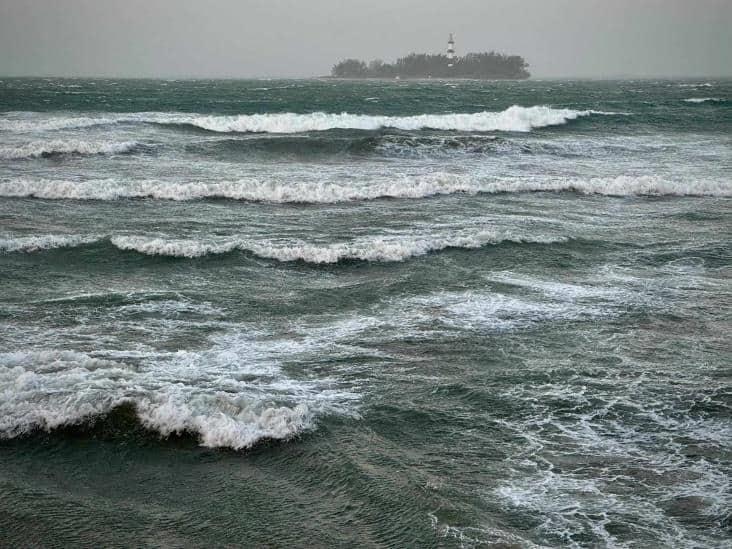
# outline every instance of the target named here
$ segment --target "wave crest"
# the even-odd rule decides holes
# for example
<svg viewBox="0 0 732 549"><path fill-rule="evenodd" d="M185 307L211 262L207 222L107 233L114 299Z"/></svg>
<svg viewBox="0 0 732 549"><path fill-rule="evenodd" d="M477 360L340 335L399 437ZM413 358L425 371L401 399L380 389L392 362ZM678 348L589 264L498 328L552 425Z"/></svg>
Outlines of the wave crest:
<svg viewBox="0 0 732 549"><path fill-rule="evenodd" d="M51 140L49 141L35 141L16 146L6 146L0 147L0 159L12 160L43 157L64 154L94 155L99 154L121 154L133 151L140 144L133 141L119 142L71 140Z"/></svg>
<svg viewBox="0 0 732 549"><path fill-rule="evenodd" d="M384 116L362 115L345 113L335 114L320 112L306 114L284 113L229 116L211 116L192 118L189 123L206 130L218 132L293 133L339 129L374 130L385 128L392 128L409 131L426 129L487 132L497 131L527 132L537 128L565 124L569 121L594 114L612 114L593 111L581 111L569 109L556 109L544 106L523 107L513 106L501 112L484 112L469 114L426 114L411 116Z"/></svg>
<svg viewBox="0 0 732 549"><path fill-rule="evenodd" d="M545 244L567 242L568 238L540 235L525 236L481 230L469 231L464 230L450 234L438 234L413 237L401 236L385 236L364 237L348 242L324 243L310 243L303 241L284 241L280 242L234 238L225 240L199 239L171 239L160 237L133 235L117 235L109 238L109 242L119 250L136 252L144 255L193 259L206 256L224 254L237 250L252 254L263 259L272 259L283 262L301 261L314 264L332 264L344 261L397 262L451 248L474 249L493 244L497 245L505 242ZM101 241L106 237L91 236L44 235L45 236L9 238L0 240L0 250L7 252L31 252L63 247L73 247Z"/></svg>
<svg viewBox="0 0 732 549"><path fill-rule="evenodd" d="M503 242L526 243L546 243L565 242L568 238L542 236L522 237L485 231L478 231L442 236L437 235L413 238L395 237L375 237L358 239L351 242L316 244L301 242L289 242L281 243L235 239L221 242L194 240L171 240L138 236L113 237L110 242L121 250L138 252L146 255L191 258L226 253L236 250L248 252L265 259L273 259L283 262L301 261L314 264L331 264L350 260L376 262L397 262L450 248L476 249L489 244L499 244Z"/></svg>
<svg viewBox="0 0 732 549"><path fill-rule="evenodd" d="M561 178L551 179L495 179L438 172L421 176L395 176L389 180L349 184L325 182L283 182L252 179L234 181L177 183L154 180L124 181L114 179L79 181L19 179L0 181L0 196L21 198L26 197L60 200L113 200L133 198L145 198L180 201L211 199L225 199L277 203L334 203L385 198L419 199L432 196L465 193L571 192L612 196L732 196L732 185L729 181L707 180L670 180L656 176L621 176L608 178L574 179Z"/></svg>
<svg viewBox="0 0 732 549"><path fill-rule="evenodd" d="M337 129L372 130L391 128L406 130L435 129L439 130L528 132L532 129L565 124L571 120L592 115L607 115L628 114L588 110L559 109L541 105L526 107L515 105L502 111L492 112L437 114L424 114L409 116L380 116L359 114L318 112L301 114L289 112L281 113L246 114L230 116L193 114L169 112L111 113L80 117L54 115L50 117L27 117L28 113L14 113L12 117L0 119L0 130L15 132L50 131L121 123L136 124L189 125L213 132L275 133L284 134Z"/></svg>
<svg viewBox="0 0 732 549"><path fill-rule="evenodd" d="M138 236L115 236L110 239L112 245L123 251L135 251L146 255L193 258L230 252L240 247L237 242L209 242L197 240L171 240L160 238L153 238Z"/></svg>
<svg viewBox="0 0 732 549"><path fill-rule="evenodd" d="M683 100L688 103L699 104L709 102L724 102L724 99L711 97L707 97L703 98L690 98Z"/></svg>
<svg viewBox="0 0 732 549"><path fill-rule="evenodd" d="M98 241L99 237L95 236L63 235L35 235L37 236L15 237L6 236L0 239L0 252L32 252L57 248L73 247Z"/></svg>
<svg viewBox="0 0 732 549"><path fill-rule="evenodd" d="M67 427L93 428L96 422L121 413L125 418L117 428L129 429L130 421L163 437L188 434L195 436L205 447L227 447L237 450L248 448L265 439L286 440L315 427L318 415L334 413L351 414L350 404L358 398L354 393L342 392L308 381L299 381L286 377L278 368L266 362L257 364L246 351L254 346L269 353L276 361L286 350L268 347L272 343L236 337L225 338L204 351L160 354L142 370L131 364L97 357L77 351L41 350L0 353L0 390L8 397L0 400L0 439L27 435L40 430L49 431ZM237 392L212 391L198 385L200 371L214 373ZM257 380L240 380L241 363L252 363L250 368L258 373ZM233 372L231 362L234 355L240 358ZM171 371L176 372L175 383L167 381Z"/></svg>

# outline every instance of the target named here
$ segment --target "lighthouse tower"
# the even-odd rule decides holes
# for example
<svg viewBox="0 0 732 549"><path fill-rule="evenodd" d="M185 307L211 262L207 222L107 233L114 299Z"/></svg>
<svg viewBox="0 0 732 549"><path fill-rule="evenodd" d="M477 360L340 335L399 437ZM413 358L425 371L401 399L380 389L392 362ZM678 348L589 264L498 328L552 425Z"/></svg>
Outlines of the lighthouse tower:
<svg viewBox="0 0 732 549"><path fill-rule="evenodd" d="M447 51L448 67L454 67L455 58L454 41L452 32L450 33L448 42Z"/></svg>

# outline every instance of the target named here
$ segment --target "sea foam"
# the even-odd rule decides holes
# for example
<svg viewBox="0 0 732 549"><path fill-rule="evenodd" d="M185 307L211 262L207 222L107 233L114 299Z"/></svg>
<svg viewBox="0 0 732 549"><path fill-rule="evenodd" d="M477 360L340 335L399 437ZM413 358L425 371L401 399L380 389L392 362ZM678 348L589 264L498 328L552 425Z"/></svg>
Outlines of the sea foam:
<svg viewBox="0 0 732 549"><path fill-rule="evenodd" d="M140 144L134 141L118 142L104 141L64 140L56 139L57 140L27 142L21 145L0 147L0 159L11 160L63 154L93 155L98 154L120 154L132 151Z"/></svg>
<svg viewBox="0 0 732 549"><path fill-rule="evenodd" d="M80 181L52 180L21 178L0 181L0 197L32 197L44 199L113 200L129 198L146 198L181 201L219 198L257 202L286 203L334 203L385 198L407 198L414 199L458 193L475 194L484 193L555 192L571 192L612 196L654 195L685 196L732 196L732 185L729 181L715 180L674 180L652 175L597 178L506 178L502 179L439 172L419 176L394 175L391 179L348 183L292 181L286 182L252 178L233 181L207 182L171 182L155 180L124 180L111 179Z"/></svg>
<svg viewBox="0 0 732 549"><path fill-rule="evenodd" d="M250 447L264 439L286 440L315 427L319 416L326 414L354 415L353 403L360 397L354 392L339 389L333 380L299 380L288 377L278 366L283 359L292 360L296 353L315 351L324 345L332 345L332 333L323 338L311 338L305 343L249 332L241 325L235 332L213 336L210 348L203 350L153 353L148 357L132 352L125 358L118 356L111 360L104 355L124 355L118 351L89 354L76 351L52 350L32 350L0 353L0 392L8 398L0 399L0 438L11 438L42 430L50 431L59 427L92 423L121 406L132 407L140 425L163 436L187 433L197 437L202 446L241 449ZM213 388L206 380L210 375L218 381Z"/></svg>
<svg viewBox="0 0 732 549"><path fill-rule="evenodd" d="M689 98L684 100L685 102L690 103L699 104L709 102L723 102L724 100L720 98L709 97L705 97L703 98Z"/></svg>
<svg viewBox="0 0 732 549"><path fill-rule="evenodd" d="M612 114L593 111L581 111L569 109L559 109L543 106L524 107L513 106L501 112L482 112L470 114L426 114L411 116L378 116L343 113L337 114L319 112L307 114L284 113L230 116L210 116L193 118L188 123L210 131L225 132L299 133L303 132L336 129L376 130L382 128L392 128L404 130L436 129L441 130L474 131L504 131L527 132L535 128L564 124L571 120L595 114Z"/></svg>
<svg viewBox="0 0 732 549"><path fill-rule="evenodd" d="M349 242L315 243L297 240L277 241L245 239L236 237L221 239L172 239L156 236L134 235L117 235L108 237L111 244L122 251L133 251L145 255L184 258L195 258L228 253L237 250L250 253L261 258L285 262L300 261L316 264L330 264L342 261L397 262L450 248L474 249L506 242L547 244L566 242L568 237L541 235L523 235L495 232L487 230L463 230L448 234L428 234L420 236L393 235L385 236L362 237ZM73 247L106 240L104 236L60 235L43 235L30 237L9 237L0 239L0 252L32 252L62 247Z"/></svg>
<svg viewBox="0 0 732 549"><path fill-rule="evenodd" d="M238 249L266 259L273 259L283 262L300 261L316 264L326 264L349 260L380 262L397 262L449 248L475 249L490 244L499 244L503 242L526 243L545 243L566 242L566 237L532 236L520 236L496 233L491 231L462 232L449 235L426 235L422 237L373 237L356 239L350 242L316 244L302 241L290 242L279 242L232 239L221 241L189 240L172 240L139 236L116 236L111 238L112 244L122 250L133 251L148 255L194 258L207 255L227 253Z"/></svg>
<svg viewBox="0 0 732 549"><path fill-rule="evenodd" d="M121 362L96 358L76 351L33 351L0 354L0 388L12 388L12 394L0 404L0 438L13 438L39 429L49 431L60 427L90 422L122 405L132 406L141 425L164 436L187 433L197 436L202 446L241 449L249 447L263 439L288 439L313 426L316 407L310 407L307 402L284 405L269 404L258 399L201 393L200 389L182 382L177 384L155 384L154 380ZM309 397L317 402L317 393Z"/></svg>
<svg viewBox="0 0 732 549"><path fill-rule="evenodd" d="M74 247L96 241L101 237L95 236L67 235L51 235L15 236L0 236L0 252L32 252L56 248Z"/></svg>
<svg viewBox="0 0 732 549"><path fill-rule="evenodd" d="M120 123L131 124L149 123L168 125L189 125L213 132L248 132L285 134L338 129L373 130L384 128L394 128L404 130L432 129L466 131L494 131L527 132L532 129L565 124L572 120L593 115L605 115L628 114L588 110L560 109L540 105L528 107L515 105L502 111L492 112L437 114L422 114L410 116L381 116L357 114L316 112L303 114L290 112L280 113L246 114L232 116L155 112L125 113L101 113L97 117L89 116L77 117L59 114L41 117L16 112L13 117L0 119L0 130L16 132L50 131Z"/></svg>

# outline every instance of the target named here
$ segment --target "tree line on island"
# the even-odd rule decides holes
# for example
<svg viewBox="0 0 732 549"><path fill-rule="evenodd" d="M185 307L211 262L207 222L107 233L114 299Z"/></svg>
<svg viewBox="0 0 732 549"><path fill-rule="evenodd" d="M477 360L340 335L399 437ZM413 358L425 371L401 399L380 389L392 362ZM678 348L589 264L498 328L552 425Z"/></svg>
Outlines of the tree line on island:
<svg viewBox="0 0 732 549"><path fill-rule="evenodd" d="M356 59L346 59L336 64L331 71L332 76L338 78L463 78L484 79L522 79L529 78L528 64L521 56L504 54L491 51L487 53L471 53L449 60L446 54L421 54L413 53L398 59L393 63L386 63L380 60L374 60L369 63Z"/></svg>

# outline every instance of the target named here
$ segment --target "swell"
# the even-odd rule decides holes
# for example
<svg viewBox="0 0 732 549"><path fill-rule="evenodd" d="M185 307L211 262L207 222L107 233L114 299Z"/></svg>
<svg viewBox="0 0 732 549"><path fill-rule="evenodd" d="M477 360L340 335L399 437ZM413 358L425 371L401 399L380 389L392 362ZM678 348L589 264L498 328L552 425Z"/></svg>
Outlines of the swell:
<svg viewBox="0 0 732 549"><path fill-rule="evenodd" d="M60 248L72 248L87 244L93 243L98 241L100 237L96 236L66 235L51 235L18 236L14 237L8 236L4 237L0 237L0 252L23 252L30 253L38 251Z"/></svg>
<svg viewBox="0 0 732 549"><path fill-rule="evenodd" d="M475 134L469 135L452 134L438 135L423 135L406 133L394 134L386 130L377 130L379 134L364 137L362 133L345 135L331 133L312 135L308 134L296 135L271 135L252 137L224 138L216 140L208 140L188 145L186 151L194 154L219 155L227 159L248 158L253 155L258 156L272 156L279 158L286 156L307 159L319 156L344 155L361 156L375 155L389 157L433 158L451 156L457 154L486 154L513 151L533 153L541 152L542 147L533 147L524 143L512 143L492 135Z"/></svg>
<svg viewBox="0 0 732 549"><path fill-rule="evenodd" d="M410 131L428 129L466 131L493 131L526 132L536 128L566 124L568 121L598 113L568 109L555 109L544 106L525 107L513 106L503 111L493 112L446 114L426 114L410 116L379 116L344 113L336 114L320 112L306 114L284 113L229 116L213 116L199 117L183 122L212 132L263 133L297 133L338 129L373 130L388 128Z"/></svg>
<svg viewBox="0 0 732 549"><path fill-rule="evenodd" d="M315 419L307 406L275 407L263 410L259 415L253 413L244 418L207 417L184 409L172 414L142 399L128 397L113 400L92 411L82 411L75 415L70 411L64 416L62 411L57 412L60 416L39 418L29 425L0 430L0 439L32 436L42 432L59 434L65 436L77 436L109 439L134 437L139 438L149 437L168 440L190 439L205 447L214 448L226 448L237 451L248 450L271 441L286 442L313 428ZM48 416L54 415L49 411Z"/></svg>
<svg viewBox="0 0 732 549"><path fill-rule="evenodd" d="M13 160L55 156L68 154L77 155L123 154L132 152L140 146L138 142L130 141L121 142L103 141L67 140L56 139L45 141L41 140L30 142L15 146L0 146L0 159Z"/></svg>
<svg viewBox="0 0 732 549"><path fill-rule="evenodd" d="M290 347L282 348L281 343L258 340L256 335L238 331L212 338L210 348L172 353L153 352L142 359L137 352L99 351L91 354L72 350L21 348L13 352L0 352L0 390L8 397L0 400L0 438L12 438L76 426L89 426L111 414L126 410L126 425L153 431L163 437L194 435L202 446L244 449L264 440L286 440L315 427L319 416L331 414L353 414L352 405L359 396L351 391L333 390L331 381L327 391L317 382L288 378L277 365L280 356L289 355ZM201 373L214 376L234 391L220 391L200 385ZM232 356L238 356L239 367L232 372ZM138 368L140 358L145 361L146 368Z"/></svg>
<svg viewBox="0 0 732 549"><path fill-rule="evenodd" d="M387 198L415 199L459 193L478 194L544 192L571 192L579 194L623 197L628 196L705 196L732 197L732 183L724 180L673 180L651 175L607 178L512 178L498 179L438 172L421 176L396 175L388 180L365 181L355 184L295 181L291 182L251 178L232 181L179 183L156 180L136 180L128 181L112 179L77 181L33 179L22 178L0 181L0 196L5 197L57 200L87 200L152 199L182 201L210 199L224 199L257 202L282 203L336 203Z"/></svg>
<svg viewBox="0 0 732 549"><path fill-rule="evenodd" d="M702 98L692 98L684 99L684 102L689 103L695 104L710 103L721 103L726 101L722 98L708 97L704 97Z"/></svg>
<svg viewBox="0 0 732 549"><path fill-rule="evenodd" d="M152 124L189 126L212 132L223 133L266 133L285 134L338 129L369 130L392 128L409 131L425 129L468 131L492 131L527 132L533 129L564 124L576 119L593 115L610 115L623 114L588 110L558 109L542 105L527 107L515 105L502 111L494 112L486 111L475 113L425 114L409 116L380 116L346 113L334 113L318 112L302 114L289 112L281 113L247 114L229 116L155 112L139 113L105 113L95 117L81 117L57 115L50 118L28 117L0 119L0 130L14 132L48 131L114 124Z"/></svg>
<svg viewBox="0 0 732 549"><path fill-rule="evenodd" d="M172 239L160 237L132 235L117 235L109 237L82 236L53 238L52 236L37 237L36 241L44 241L41 247L29 238L10 240L5 245L4 251L30 253L57 248L72 248L89 245L110 245L118 251L133 252L147 256L191 259L226 254L236 251L247 253L256 257L284 262L303 262L313 264L332 264L350 261L379 262L397 262L449 249L477 249L488 245L515 244L551 244L568 242L569 238L540 235L518 235L484 231L462 231L444 235L402 236L360 238L349 242L323 243L311 243L303 241L288 241L282 242L233 238L217 240L211 239Z"/></svg>
<svg viewBox="0 0 732 549"><path fill-rule="evenodd" d="M54 426L49 426L42 423L11 435L5 434L5 438L30 437L43 433L58 434L66 438L70 437L91 438L104 440L127 439L156 439L177 444L194 442L205 447L226 448L236 451L246 451L269 443L286 442L311 428L307 410L303 409L286 412L290 408L282 408L279 412L280 418L293 424L290 430L278 431L271 429L256 433L252 427L250 436L227 436L222 433L217 433L202 422L200 417L195 421L185 421L179 426L171 428L165 423L157 424L150 421L146 414L146 410L139 406L134 399L120 399L106 409L90 415L68 418L67 422Z"/></svg>

